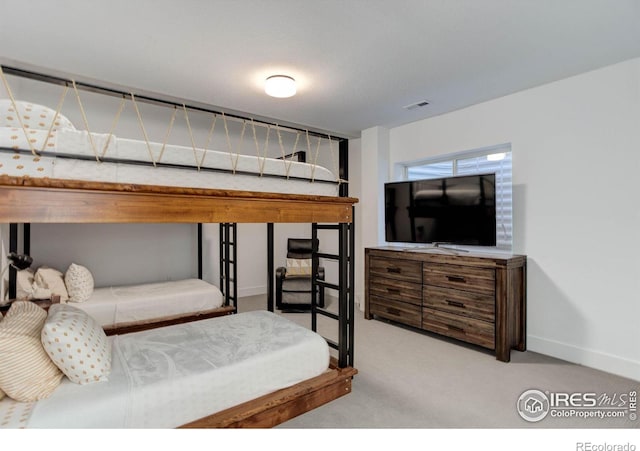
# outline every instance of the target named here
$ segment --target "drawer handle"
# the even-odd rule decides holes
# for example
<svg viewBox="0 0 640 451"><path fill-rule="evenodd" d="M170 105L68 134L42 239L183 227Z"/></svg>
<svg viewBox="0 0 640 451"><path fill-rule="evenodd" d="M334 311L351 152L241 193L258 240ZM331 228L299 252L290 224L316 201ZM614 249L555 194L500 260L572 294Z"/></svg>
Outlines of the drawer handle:
<svg viewBox="0 0 640 451"><path fill-rule="evenodd" d="M462 283L466 283L466 279L464 277L460 276L446 276L449 281L454 282Z"/></svg>
<svg viewBox="0 0 640 451"><path fill-rule="evenodd" d="M398 274L401 273L401 269L399 268L392 267L388 267L387 270L388 273L394 273Z"/></svg>
<svg viewBox="0 0 640 451"><path fill-rule="evenodd" d="M446 302L448 305L460 308L465 308L465 304L461 302L450 300L446 300Z"/></svg>
<svg viewBox="0 0 640 451"><path fill-rule="evenodd" d="M462 328L457 326L451 325L447 325L447 328L450 330L458 332L465 333L465 330Z"/></svg>
<svg viewBox="0 0 640 451"><path fill-rule="evenodd" d="M400 316L401 314L401 312L397 309L388 307L386 308L387 312L388 313L396 316Z"/></svg>
<svg viewBox="0 0 640 451"><path fill-rule="evenodd" d="M394 288L387 288L387 292L390 293L396 294L400 294L400 289Z"/></svg>

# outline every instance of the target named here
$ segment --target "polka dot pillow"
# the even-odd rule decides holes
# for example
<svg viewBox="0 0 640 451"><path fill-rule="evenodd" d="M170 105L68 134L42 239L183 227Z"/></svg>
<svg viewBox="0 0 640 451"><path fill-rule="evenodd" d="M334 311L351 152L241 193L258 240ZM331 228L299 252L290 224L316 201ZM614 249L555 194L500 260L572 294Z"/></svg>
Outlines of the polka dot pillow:
<svg viewBox="0 0 640 451"><path fill-rule="evenodd" d="M64 128L75 129L71 121L61 114L55 115L55 110L44 106L22 101L16 101L17 111L10 99L0 99L0 127L13 127L21 129L23 124L28 129L49 130L55 117L55 122L52 130L58 130Z"/></svg>
<svg viewBox="0 0 640 451"><path fill-rule="evenodd" d="M49 309L49 313L41 333L41 339L43 347L55 365L73 382L81 385L102 381L106 381L111 370L111 343L108 339L102 327L90 316L82 310L68 304L53 304Z"/></svg>
<svg viewBox="0 0 640 451"><path fill-rule="evenodd" d="M86 267L72 263L67 270L64 277L64 280L69 298L68 302L83 302L88 300L92 295L94 288L94 280L90 271Z"/></svg>

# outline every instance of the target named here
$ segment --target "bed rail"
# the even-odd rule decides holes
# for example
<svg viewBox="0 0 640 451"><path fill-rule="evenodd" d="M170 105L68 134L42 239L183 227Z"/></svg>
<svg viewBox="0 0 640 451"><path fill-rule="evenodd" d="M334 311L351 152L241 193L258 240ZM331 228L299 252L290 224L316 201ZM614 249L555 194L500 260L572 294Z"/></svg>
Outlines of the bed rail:
<svg viewBox="0 0 640 451"><path fill-rule="evenodd" d="M279 223L352 222L352 206L358 200L350 197L340 197L190 188L39 178L0 176L0 215L4 223L121 223L125 222L150 223L226 223Z"/></svg>

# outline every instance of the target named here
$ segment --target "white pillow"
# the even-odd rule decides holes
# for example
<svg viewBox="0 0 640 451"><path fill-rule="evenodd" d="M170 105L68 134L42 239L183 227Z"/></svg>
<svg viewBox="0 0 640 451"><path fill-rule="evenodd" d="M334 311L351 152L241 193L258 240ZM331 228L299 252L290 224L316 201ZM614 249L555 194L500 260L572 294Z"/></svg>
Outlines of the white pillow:
<svg viewBox="0 0 640 451"><path fill-rule="evenodd" d="M106 381L111 370L111 344L102 327L90 316L82 310L68 304L53 304L49 309L49 313L41 333L41 341L46 352L58 368L73 382L80 384L87 384L100 381Z"/></svg>
<svg viewBox="0 0 640 451"><path fill-rule="evenodd" d="M48 288L39 286L35 281L35 276L33 272L30 268L23 270L17 271L16 284L16 300L49 299L51 296L51 290Z"/></svg>
<svg viewBox="0 0 640 451"><path fill-rule="evenodd" d="M90 271L86 267L72 263L67 270L65 274L64 279L69 297L69 302L84 302L90 298L94 289L94 280Z"/></svg>
<svg viewBox="0 0 640 451"><path fill-rule="evenodd" d="M16 276L16 300L28 300L33 299L34 274L33 270L28 268L26 269L17 271Z"/></svg>
<svg viewBox="0 0 640 451"><path fill-rule="evenodd" d="M34 279L39 288L50 290L50 295L60 295L60 302L66 302L69 298L65 283L61 272L53 268L43 267L39 267L35 274Z"/></svg>
<svg viewBox="0 0 640 451"><path fill-rule="evenodd" d="M16 101L17 113L10 99L0 99L0 127L9 127L22 128L18 113L26 129L32 129L49 130L54 117L56 118L55 123L52 130L58 130L64 128L71 129L75 129L70 120L61 114L55 115L55 110L44 106L23 101Z"/></svg>
<svg viewBox="0 0 640 451"><path fill-rule="evenodd" d="M0 324L0 387L9 397L21 402L29 402L46 398L57 388L63 375L46 353L42 345L40 336L42 328L47 316L46 310L29 301L15 301Z"/></svg>

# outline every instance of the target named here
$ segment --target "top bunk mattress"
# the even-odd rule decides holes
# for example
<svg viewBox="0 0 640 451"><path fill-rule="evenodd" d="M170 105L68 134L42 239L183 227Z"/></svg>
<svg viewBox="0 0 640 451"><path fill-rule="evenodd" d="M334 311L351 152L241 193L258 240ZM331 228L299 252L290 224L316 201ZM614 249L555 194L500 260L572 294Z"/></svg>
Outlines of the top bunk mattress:
<svg viewBox="0 0 640 451"><path fill-rule="evenodd" d="M30 403L21 403L6 397L0 401L1 426L12 428L174 428L319 375L328 370L329 358L328 344L319 334L269 311L254 311L112 337L112 367L107 381L79 385L64 377L62 382L48 398Z"/></svg>
<svg viewBox="0 0 640 451"><path fill-rule="evenodd" d="M167 318L207 311L221 307L223 303L223 295L218 287L200 279L186 279L182 280L124 286L119 286L95 288L91 296L87 301L71 304L85 311L90 315L103 327L113 327L125 324L137 324L163 318Z"/></svg>
<svg viewBox="0 0 640 451"><path fill-rule="evenodd" d="M112 135L95 133L67 128L54 130L28 129L26 133L22 128L0 126L0 173L12 176L45 177L58 179L215 189L331 196L338 196L338 185L335 174L321 166L284 159L264 158L206 149L165 144L116 137ZM31 148L36 149L38 156L32 153Z"/></svg>

